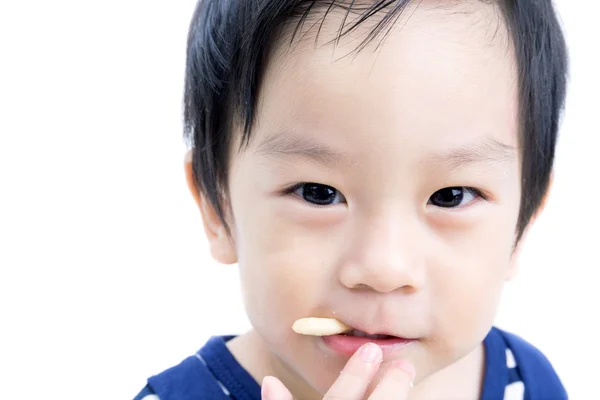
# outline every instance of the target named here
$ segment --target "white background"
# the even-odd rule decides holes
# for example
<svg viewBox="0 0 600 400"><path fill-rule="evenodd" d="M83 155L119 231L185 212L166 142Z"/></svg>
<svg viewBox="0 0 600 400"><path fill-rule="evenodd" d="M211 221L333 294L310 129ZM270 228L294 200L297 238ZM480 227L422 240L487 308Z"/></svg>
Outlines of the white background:
<svg viewBox="0 0 600 400"><path fill-rule="evenodd" d="M6 399L130 399L144 386L146 378L175 364L198 349L213 334L239 333L248 327L239 296L236 268L216 265L208 255L198 212L184 181L181 106L187 27L195 5L193 0L164 1L142 0L64 1L1 1L0 15L0 394ZM600 129L599 2L562 0L557 2L566 33L572 60L568 103L559 146L554 187L546 210L531 233L524 250L521 275L508 286L497 322L500 327L514 331L541 348L554 364L574 399L592 398L597 391L600 330L598 326L599 279Z"/></svg>

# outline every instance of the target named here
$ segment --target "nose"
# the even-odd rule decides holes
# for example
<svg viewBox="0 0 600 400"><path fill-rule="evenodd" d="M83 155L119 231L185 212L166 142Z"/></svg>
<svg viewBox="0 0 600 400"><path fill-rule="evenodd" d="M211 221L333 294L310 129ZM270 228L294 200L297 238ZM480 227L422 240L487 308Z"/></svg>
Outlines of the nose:
<svg viewBox="0 0 600 400"><path fill-rule="evenodd" d="M408 293L418 292L424 285L426 272L423 265L424 259L417 231L417 222L411 222L404 218L399 218L391 213L381 213L377 216L372 216L356 223L352 228L353 236L348 242L348 247L339 269L339 280L346 287L352 289L365 289L383 293L387 293L398 290Z"/></svg>

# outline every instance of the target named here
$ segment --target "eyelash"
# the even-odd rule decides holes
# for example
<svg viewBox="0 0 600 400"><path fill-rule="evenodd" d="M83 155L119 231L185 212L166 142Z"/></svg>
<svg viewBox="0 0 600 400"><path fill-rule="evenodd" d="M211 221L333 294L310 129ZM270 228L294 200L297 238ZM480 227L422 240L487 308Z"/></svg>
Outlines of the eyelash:
<svg viewBox="0 0 600 400"><path fill-rule="evenodd" d="M329 186L329 185L319 183L310 181L312 182L300 182L295 184L290 187L283 190L282 195L287 196L292 195L299 189L306 185L313 184L315 184L323 186ZM341 194L341 192L333 187L330 186L330 187L334 189L339 193ZM322 206L317 206L320 207L324 207Z"/></svg>
<svg viewBox="0 0 600 400"><path fill-rule="evenodd" d="M478 197L484 200L488 200L489 199L483 192L478 189L472 187L468 187L466 186L461 188L465 189L467 191L471 192L474 196Z"/></svg>
<svg viewBox="0 0 600 400"><path fill-rule="evenodd" d="M294 194L295 191L299 189L303 186L307 184L309 182L300 182L298 183L293 185L283 190L282 194L285 195L290 195Z"/></svg>
<svg viewBox="0 0 600 400"><path fill-rule="evenodd" d="M469 205L474 201L481 200L488 201L489 197L484 194L483 192L478 189L472 187L466 186L452 186L448 187L445 187L434 192L429 198L427 204L431 204L431 198L437 193L443 190L454 189L462 189L465 193L469 193L475 198L471 201L465 205L461 205L454 207L438 207L447 210L460 209Z"/></svg>
<svg viewBox="0 0 600 400"><path fill-rule="evenodd" d="M464 192L469 193L474 197L474 202L478 199L488 201L489 197L480 190L473 187L465 186L448 186L440 189L433 193L428 199L427 204L429 204L432 197L437 193L442 190L457 188L462 189ZM281 195L286 196L295 195L295 192L300 189L304 186L310 184L316 184L324 186L329 186L324 184L319 184L315 182L300 182L295 184L290 187L283 190ZM303 201L307 204L313 207L319 208L328 207L328 205L321 205L315 204L307 201ZM455 209L459 209L465 206L459 206L455 207L440 207L448 210ZM331 188L337 191L342 196L344 195L332 186ZM302 200L304 200L300 196L296 196ZM468 206L472 201L467 204Z"/></svg>

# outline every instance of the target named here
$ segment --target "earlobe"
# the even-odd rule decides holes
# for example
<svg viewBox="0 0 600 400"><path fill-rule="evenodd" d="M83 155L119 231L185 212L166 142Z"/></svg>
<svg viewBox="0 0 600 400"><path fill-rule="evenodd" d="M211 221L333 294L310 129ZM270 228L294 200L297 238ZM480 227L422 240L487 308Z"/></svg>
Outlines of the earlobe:
<svg viewBox="0 0 600 400"><path fill-rule="evenodd" d="M193 171L192 158L193 154L192 151L188 151L185 155L184 162L184 166L186 178L186 182L189 190L193 197L198 207L201 207L201 200L200 193L197 187L196 181L194 177Z"/></svg>
<svg viewBox="0 0 600 400"><path fill-rule="evenodd" d="M188 188L201 213L204 231L209 242L210 250L212 257L218 262L224 264L233 264L237 262L237 256L234 242L220 217L212 205L200 191L193 173L192 156L192 152L188 151L185 156L184 166Z"/></svg>

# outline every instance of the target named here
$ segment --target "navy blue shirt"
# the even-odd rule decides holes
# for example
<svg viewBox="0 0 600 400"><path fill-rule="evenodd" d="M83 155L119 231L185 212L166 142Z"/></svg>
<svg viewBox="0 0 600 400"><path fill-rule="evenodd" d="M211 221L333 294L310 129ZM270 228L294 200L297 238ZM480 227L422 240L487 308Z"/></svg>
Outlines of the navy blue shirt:
<svg viewBox="0 0 600 400"><path fill-rule="evenodd" d="M187 358L178 365L148 379L147 385L133 400L261 400L261 390L259 385L237 361L227 347L226 342L235 336L214 336L194 355ZM546 357L536 348L519 337L493 327L484 340L486 358L484 379L481 400L558 400L567 399L567 394L560 380Z"/></svg>

